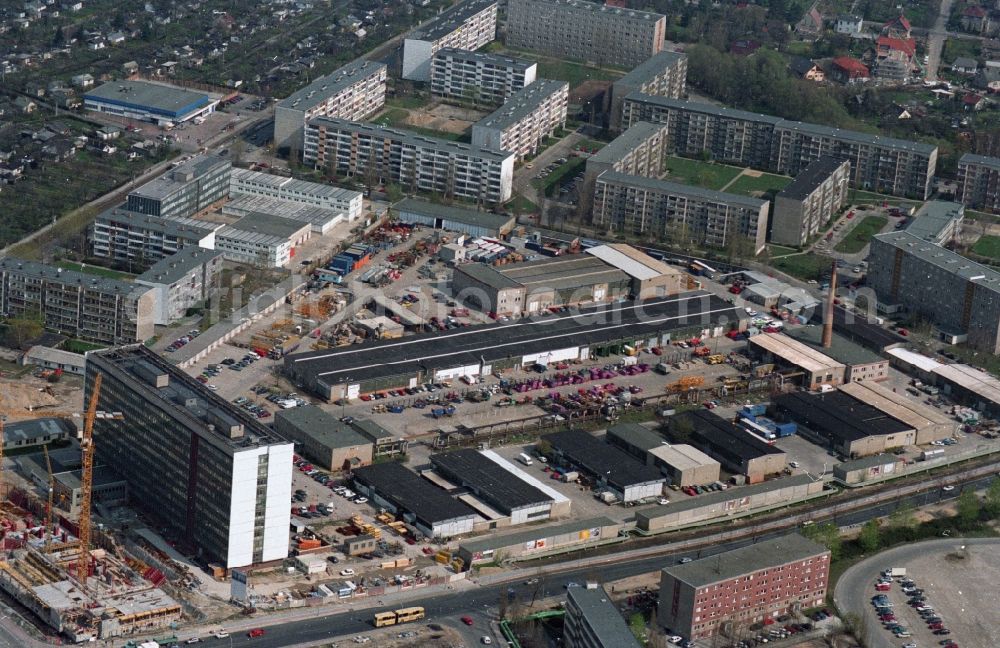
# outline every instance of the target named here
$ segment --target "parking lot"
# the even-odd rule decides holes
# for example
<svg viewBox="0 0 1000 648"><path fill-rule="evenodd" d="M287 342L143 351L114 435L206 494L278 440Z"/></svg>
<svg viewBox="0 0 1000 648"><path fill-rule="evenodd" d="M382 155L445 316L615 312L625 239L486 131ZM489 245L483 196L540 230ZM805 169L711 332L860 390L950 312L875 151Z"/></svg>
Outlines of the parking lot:
<svg viewBox="0 0 1000 648"><path fill-rule="evenodd" d="M996 584L1000 578L1000 560L997 553L998 541L994 539L946 539L906 546L883 553L858 565L847 572L837 587L838 605L844 605L850 596L858 596L863 605L872 648L895 648L910 643L920 648L945 645L949 641L964 648L992 648L998 645L997 636L1000 631L1000 622L996 614ZM905 578L897 577L885 592L877 592L875 586L882 571L890 568L906 568ZM891 610L894 618L881 621L873 601L875 596L884 596L891 608L883 606L882 611ZM921 591L916 601L903 590L904 582ZM896 623L910 636L895 636L892 631ZM949 634L936 634L935 630L945 629ZM928 608L918 611L917 602Z"/></svg>

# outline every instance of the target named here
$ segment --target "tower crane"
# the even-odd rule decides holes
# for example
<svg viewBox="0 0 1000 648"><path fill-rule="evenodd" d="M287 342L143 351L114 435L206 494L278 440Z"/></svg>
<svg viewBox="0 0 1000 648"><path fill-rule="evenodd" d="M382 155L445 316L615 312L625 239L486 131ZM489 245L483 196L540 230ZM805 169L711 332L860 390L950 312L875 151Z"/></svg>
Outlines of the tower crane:
<svg viewBox="0 0 1000 648"><path fill-rule="evenodd" d="M79 527L80 551L77 566L77 578L80 584L85 586L89 568L94 449L93 434L94 421L98 418L112 420L124 420L124 416L118 412L108 412L98 411L97 406L101 387L102 377L98 372L95 377L89 403L84 415L83 435L81 441L81 506L78 523ZM29 411L25 412L12 409L0 409L0 414L32 418L61 417L78 417L79 413L46 410L38 412ZM51 512L54 483L47 448L45 454L50 477L47 513L47 523L51 524ZM3 484L2 464L3 458L3 418L0 416L0 489ZM0 546L2 546L2 536L0 536ZM1 502L4 494L0 493Z"/></svg>
<svg viewBox="0 0 1000 648"><path fill-rule="evenodd" d="M52 523L52 515L54 492L54 480L51 462L47 445L43 445L43 451L46 464L48 479L48 489L45 516L45 553L49 553L51 545L53 528Z"/></svg>

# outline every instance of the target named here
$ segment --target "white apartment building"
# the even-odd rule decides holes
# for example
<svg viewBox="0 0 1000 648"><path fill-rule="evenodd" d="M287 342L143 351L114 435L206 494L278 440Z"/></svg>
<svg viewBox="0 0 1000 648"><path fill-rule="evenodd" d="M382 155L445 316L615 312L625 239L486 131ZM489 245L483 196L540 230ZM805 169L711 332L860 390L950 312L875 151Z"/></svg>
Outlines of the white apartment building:
<svg viewBox="0 0 1000 648"><path fill-rule="evenodd" d="M497 0L466 0L440 14L435 18L414 30L403 42L402 78L417 81L429 81L431 74L431 61L435 54L443 48L453 48L465 50L477 50L495 39L497 22Z"/></svg>
<svg viewBox="0 0 1000 648"><path fill-rule="evenodd" d="M674 237L680 246L692 242L719 248L745 244L754 255L761 252L765 245L769 207L768 201L645 177L608 171L597 177L593 196L592 215L595 225L634 234L650 233L665 237Z"/></svg>
<svg viewBox="0 0 1000 648"><path fill-rule="evenodd" d="M216 249L223 253L227 260L259 267L278 268L286 266L294 257L296 247L310 238L311 224L260 213L251 213L229 226L225 227L218 232L216 238Z"/></svg>
<svg viewBox="0 0 1000 648"><path fill-rule="evenodd" d="M585 0L509 0L507 7L507 24L506 43L509 47L537 51L554 57L588 61L598 64L634 68L663 49L666 20L664 15L631 9L614 7Z"/></svg>
<svg viewBox="0 0 1000 648"><path fill-rule="evenodd" d="M119 263L134 264L134 270L140 270L189 246L213 249L215 244L215 232L221 228L221 224L185 218L169 219L128 211L123 203L98 215L88 233L90 250L93 256L112 260Z"/></svg>
<svg viewBox="0 0 1000 648"><path fill-rule="evenodd" d="M463 50L454 48L443 48L433 56L431 70L431 93L440 97L470 102L497 105L503 104L515 93L533 83L537 76L537 62L496 54Z"/></svg>
<svg viewBox="0 0 1000 648"><path fill-rule="evenodd" d="M614 140L586 160L584 181L580 191L581 199L591 197L597 177L607 171L614 171L626 174L657 178L666 172L666 158L669 152L668 126L649 122L637 122Z"/></svg>
<svg viewBox="0 0 1000 648"><path fill-rule="evenodd" d="M686 96L687 54L664 50L654 55L612 84L608 108L610 128L616 131L622 129L622 105L626 96L634 91L653 96L661 96L676 99L682 99Z"/></svg>
<svg viewBox="0 0 1000 648"><path fill-rule="evenodd" d="M518 160L536 153L543 141L566 124L569 88L568 82L544 79L540 79L513 95L507 102L491 114L473 125L471 138L472 144L494 150L514 152Z"/></svg>
<svg viewBox="0 0 1000 648"><path fill-rule="evenodd" d="M370 124L364 124L323 117L311 120L307 126L304 151L304 162L317 168L332 168L336 172L400 185L405 191L422 190L489 204L503 203L511 198L515 154L414 134L406 131Z"/></svg>
<svg viewBox="0 0 1000 648"><path fill-rule="evenodd" d="M262 196L299 204L323 208L343 213L348 220L353 222L361 216L363 208L363 196L361 192L338 187L238 168L234 168L230 180L230 195L247 195Z"/></svg>
<svg viewBox="0 0 1000 648"><path fill-rule="evenodd" d="M361 60L352 62L329 74L321 77L278 103L275 108L274 139L276 148L301 151L303 144L303 133L306 122L313 117L322 116L338 117L356 121L364 121L379 112L385 104L387 69L385 64L374 61Z"/></svg>
<svg viewBox="0 0 1000 648"><path fill-rule="evenodd" d="M830 157L823 157L813 162L800 172L793 181L775 196L771 230L771 241L778 244L796 246L802 246L836 215L847 199L851 175L850 162Z"/></svg>
<svg viewBox="0 0 1000 648"><path fill-rule="evenodd" d="M188 309L206 301L218 286L218 281L223 265L223 254L219 251L205 249L197 247L188 247L171 256L164 258L134 280L137 285L147 286L153 289L155 298L154 321L155 325L168 325L184 317Z"/></svg>

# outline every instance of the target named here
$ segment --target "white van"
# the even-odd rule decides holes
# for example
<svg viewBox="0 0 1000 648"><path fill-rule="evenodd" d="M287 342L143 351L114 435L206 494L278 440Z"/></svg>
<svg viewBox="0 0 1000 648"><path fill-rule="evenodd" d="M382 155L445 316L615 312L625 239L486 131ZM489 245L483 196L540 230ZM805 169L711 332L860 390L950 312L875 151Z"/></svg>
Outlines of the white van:
<svg viewBox="0 0 1000 648"><path fill-rule="evenodd" d="M517 459L525 466L530 466L534 463L528 454L522 452L518 455Z"/></svg>

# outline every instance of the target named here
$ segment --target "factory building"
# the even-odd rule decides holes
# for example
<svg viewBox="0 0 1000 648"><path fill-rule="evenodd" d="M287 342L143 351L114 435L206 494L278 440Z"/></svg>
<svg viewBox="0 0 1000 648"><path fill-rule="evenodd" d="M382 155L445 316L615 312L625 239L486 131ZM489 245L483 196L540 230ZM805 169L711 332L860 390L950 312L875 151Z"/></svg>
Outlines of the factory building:
<svg viewBox="0 0 1000 648"><path fill-rule="evenodd" d="M822 326L806 326L786 329L784 334L832 360L845 366L844 383L858 382L867 380L874 381L881 381L889 378L889 359L834 331L831 336L831 345L825 348L822 343Z"/></svg>
<svg viewBox="0 0 1000 648"><path fill-rule="evenodd" d="M678 99L684 98L686 94L687 62L686 54L679 52L661 51L635 67L623 77L613 82L608 103L609 125L612 131L622 130L622 108L625 97L633 92Z"/></svg>
<svg viewBox="0 0 1000 648"><path fill-rule="evenodd" d="M293 446L247 414L140 344L88 354L85 401L89 398L97 374L103 377L97 406L100 410L123 413L124 420L97 419L94 429L96 459L117 471L127 481L130 499L195 550L202 559L231 568L284 560L288 554Z"/></svg>
<svg viewBox="0 0 1000 648"><path fill-rule="evenodd" d="M824 482L806 474L797 474L751 485L731 487L725 490L709 492L693 498L683 497L666 505L636 511L636 528L644 533L653 534L673 531L717 521L726 516L734 517L786 507L821 495L824 490Z"/></svg>
<svg viewBox="0 0 1000 648"><path fill-rule="evenodd" d="M545 141L566 125L569 88L568 82L545 79L539 79L530 85L512 94L505 103L492 113L472 125L471 144L493 150L513 152L519 161L538 152Z"/></svg>
<svg viewBox="0 0 1000 648"><path fill-rule="evenodd" d="M631 175L653 178L659 178L666 170L667 147L668 137L666 126L649 122L637 122L611 142L586 159L584 179L579 192L581 197L589 200L593 195L597 177L606 171L611 171Z"/></svg>
<svg viewBox="0 0 1000 648"><path fill-rule="evenodd" d="M361 216L363 207L363 197L361 192L324 184L295 179L288 177L252 171L246 169L234 168L230 178L229 192L235 198L245 195L270 198L294 204L321 208L341 213L352 223Z"/></svg>
<svg viewBox="0 0 1000 648"><path fill-rule="evenodd" d="M640 648L640 644L631 630L614 602L600 584L588 582L584 587L567 588L566 597L563 636L565 648Z"/></svg>
<svg viewBox="0 0 1000 648"><path fill-rule="evenodd" d="M570 500L563 495L490 450L481 451L465 449L432 455L430 459L434 475L423 474L451 492L467 492L458 496L459 500L473 508L488 521L488 529L538 522L557 517L566 517L570 512Z"/></svg>
<svg viewBox="0 0 1000 648"><path fill-rule="evenodd" d="M830 157L823 157L809 164L797 175L793 181L775 196L770 238L773 243L798 247L804 245L835 217L847 200L850 178L850 162Z"/></svg>
<svg viewBox="0 0 1000 648"><path fill-rule="evenodd" d="M279 268L288 265L295 255L295 247L309 239L312 229L311 224L286 218L273 216L263 213L253 212L220 230L216 236L216 249L223 253L226 260L266 268Z"/></svg>
<svg viewBox="0 0 1000 648"><path fill-rule="evenodd" d="M174 87L168 85L135 80L120 80L109 82L88 91L83 96L85 109L123 118L153 123L159 126L171 127L177 124L208 115L215 111L218 101L212 99L205 93Z"/></svg>
<svg viewBox="0 0 1000 648"><path fill-rule="evenodd" d="M886 350L906 343L906 338L893 331L880 325L874 314L868 315L848 310L842 306L835 305L833 310L834 314L834 323L833 327L836 334L881 354ZM813 322L821 324L820 318L824 309L816 309L813 314Z"/></svg>
<svg viewBox="0 0 1000 648"><path fill-rule="evenodd" d="M585 255L568 255L498 266L489 266L481 264L466 264L455 267L452 283L453 294L483 311L506 315L535 314L552 307L617 301L628 297L631 285L630 277L624 272L605 263L598 258Z"/></svg>
<svg viewBox="0 0 1000 648"><path fill-rule="evenodd" d="M536 51L555 58L588 61L598 65L634 68L663 49L666 21L665 15L578 0L509 0L507 6L506 45L512 48Z"/></svg>
<svg viewBox="0 0 1000 648"><path fill-rule="evenodd" d="M405 198L391 207L400 222L420 225L431 228L459 232L475 237L504 238L513 230L517 220L512 216L435 203L414 198Z"/></svg>
<svg viewBox="0 0 1000 648"><path fill-rule="evenodd" d="M797 177L809 164L826 156L849 162L851 166L851 184L853 188L894 195L926 199L930 192L939 150L933 145L807 123L707 104L637 93L633 93L624 98L622 126L626 128L638 121L649 121L666 124L669 130L671 151L681 155L698 156L706 151L716 160Z"/></svg>
<svg viewBox="0 0 1000 648"><path fill-rule="evenodd" d="M965 209L962 204L953 202L932 200L925 203L920 207L907 224L904 231L926 242L943 246L956 241L960 235L965 213Z"/></svg>
<svg viewBox="0 0 1000 648"><path fill-rule="evenodd" d="M402 78L415 81L430 81L432 61L436 53L445 48L474 51L495 40L497 23L497 0L464 0L440 13L435 18L420 26L406 37L403 44L402 67Z"/></svg>
<svg viewBox="0 0 1000 648"><path fill-rule="evenodd" d="M683 444L668 444L662 435L640 424L620 424L608 428L606 438L608 442L649 465L657 468L670 479L670 483L682 486L709 484L718 480L720 476L720 464L704 453L689 445Z"/></svg>
<svg viewBox="0 0 1000 648"><path fill-rule="evenodd" d="M475 201L485 204L498 204L508 201L512 194L514 154L421 135L376 125L356 123L333 118L316 118L307 123L304 162L318 169L329 169L337 173L395 183L409 190L417 189Z"/></svg>
<svg viewBox="0 0 1000 648"><path fill-rule="evenodd" d="M741 635L751 624L776 621L777 617L824 604L828 584L831 553L822 546L796 533L771 539L684 564L671 565L662 570L657 622L694 641L720 634L733 638Z"/></svg>
<svg viewBox="0 0 1000 648"><path fill-rule="evenodd" d="M835 391L813 395L805 392L793 392L780 395L773 400L777 417L784 420L793 420L799 424L799 431L803 434L803 427L814 436L844 456L853 458L882 453L893 449L917 444L917 434L912 422L905 422L866 402L852 397L847 391Z"/></svg>
<svg viewBox="0 0 1000 648"><path fill-rule="evenodd" d="M621 354L627 346L638 349L667 344L673 339L717 337L734 328L746 328L746 313L707 292L696 291L640 303L626 302L580 309L575 313L551 313L546 316L546 336L539 338L537 324L528 320L476 325L456 331L422 333L399 340L380 340L347 347L286 355L284 372L298 385L325 400L352 399L362 394L467 376L483 376L513 368L525 368L540 362L551 362Z"/></svg>
<svg viewBox="0 0 1000 648"><path fill-rule="evenodd" d="M947 395L958 402L995 417L1000 415L1000 380L985 370L959 363L946 364L924 355L902 348L893 348L886 352L900 368L923 381L937 386Z"/></svg>
<svg viewBox="0 0 1000 648"><path fill-rule="evenodd" d="M145 184L131 191L127 197L126 210L170 219L191 217L215 206L228 197L232 165L230 159L215 155L204 154L195 156Z"/></svg>
<svg viewBox="0 0 1000 648"><path fill-rule="evenodd" d="M9 318L28 316L41 317L46 330L96 344L108 345L127 344L152 338L154 331L155 296L151 288L123 281L63 269L58 267L11 257L0 259L0 315Z"/></svg>
<svg viewBox="0 0 1000 648"><path fill-rule="evenodd" d="M454 48L445 48L438 51L432 59L430 84L432 94L447 99L476 104L502 105L514 94L532 84L537 79L537 62L491 53L471 51Z"/></svg>
<svg viewBox="0 0 1000 648"><path fill-rule="evenodd" d="M130 212L124 204L103 212L97 216L88 233L88 241L92 256L108 259L115 263L136 269L145 269L160 260L176 253L186 247L199 247L214 250L216 231L221 228L222 224L183 218L166 218Z"/></svg>
<svg viewBox="0 0 1000 648"><path fill-rule="evenodd" d="M959 158L957 171L958 185L956 195L957 200L967 207L995 212L1000 211L1000 193L996 189L1000 181L1000 158L966 153Z"/></svg>
<svg viewBox="0 0 1000 648"><path fill-rule="evenodd" d="M353 471L352 478L356 490L369 498L374 507L388 510L430 538L449 538L473 532L474 523L480 518L476 511L464 503L452 497L436 486L396 462L387 462L360 468Z"/></svg>
<svg viewBox="0 0 1000 648"><path fill-rule="evenodd" d="M796 383L809 390L820 389L824 386L834 387L844 382L846 366L825 354L826 349L819 351L811 346L781 333L756 335L748 338L748 354L758 365L767 364L775 365L775 370L785 376L785 380Z"/></svg>
<svg viewBox="0 0 1000 648"><path fill-rule="evenodd" d="M155 301L154 325L168 325L184 317L189 309L208 300L219 287L219 279L223 264L223 252L196 247L187 247L173 255L160 260L143 273L135 278L135 284L153 288Z"/></svg>
<svg viewBox="0 0 1000 648"><path fill-rule="evenodd" d="M546 435L542 438L551 446L554 457L558 464L580 470L588 475L593 481L596 489L610 492L622 503L637 502L660 496L663 491L665 480L658 470L638 461L627 453L581 430L565 430Z"/></svg>
<svg viewBox="0 0 1000 648"><path fill-rule="evenodd" d="M687 288L687 276L681 271L672 267L633 247L623 244L607 244L587 248L586 253L600 259L611 267L619 269L631 278L631 291L633 298L642 300L675 295Z"/></svg>
<svg viewBox="0 0 1000 648"><path fill-rule="evenodd" d="M764 200L651 178L610 171L606 171L596 178L592 202L592 216L594 223L614 231L638 235L651 234L664 237L679 236L683 238L682 245L692 242L717 248L724 248L734 245L744 245L753 254L761 253L765 243L770 202Z"/></svg>
<svg viewBox="0 0 1000 648"><path fill-rule="evenodd" d="M296 444L298 452L314 463L327 470L333 471L350 470L371 464L373 460L373 446L372 442L348 424L318 407L311 404L278 411L274 418L276 432Z"/></svg>
<svg viewBox="0 0 1000 648"><path fill-rule="evenodd" d="M868 284L876 293L880 308L891 310L902 309L909 313L922 316L933 322L943 338L955 343L966 342L971 348L993 354L1000 353L1000 273L938 245L926 242L908 232L893 232L874 236L870 245Z"/></svg>
<svg viewBox="0 0 1000 648"><path fill-rule="evenodd" d="M678 439L689 438L690 443L718 461L730 472L745 476L748 483L756 484L764 481L767 476L781 473L786 468L787 458L785 452L757 437L750 434L733 423L707 410L699 409L668 418L668 429L672 438Z"/></svg>
<svg viewBox="0 0 1000 648"><path fill-rule="evenodd" d="M343 212L256 195L245 195L235 195L222 207L222 214L239 218L255 213L282 218L308 224L312 233L316 235L327 235L339 224L345 221L346 216Z"/></svg>
<svg viewBox="0 0 1000 648"><path fill-rule="evenodd" d="M381 111L385 103L387 71L387 66L381 62L365 60L355 60L329 74L320 77L276 104L274 118L274 140L276 148L301 153L303 146L303 132L307 121L318 116L336 117L355 121L365 121Z"/></svg>
<svg viewBox="0 0 1000 648"><path fill-rule="evenodd" d="M572 520L561 524L532 528L504 535L490 534L482 538L459 543L458 553L467 569L484 562L494 562L499 556L509 560L532 559L549 553L579 549L596 545L613 540L618 537L622 529L622 523L614 521L606 517L600 517L582 520Z"/></svg>
<svg viewBox="0 0 1000 648"><path fill-rule="evenodd" d="M392 433L377 423L368 419L355 419L351 424L355 429L373 444L373 458L393 457L407 454L408 442L406 438Z"/></svg>
<svg viewBox="0 0 1000 648"><path fill-rule="evenodd" d="M906 470L906 464L903 458L892 454L878 454L848 461L833 465L833 471L834 479L839 482L848 486L859 486L868 482L901 475Z"/></svg>

